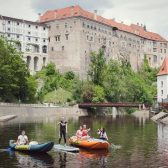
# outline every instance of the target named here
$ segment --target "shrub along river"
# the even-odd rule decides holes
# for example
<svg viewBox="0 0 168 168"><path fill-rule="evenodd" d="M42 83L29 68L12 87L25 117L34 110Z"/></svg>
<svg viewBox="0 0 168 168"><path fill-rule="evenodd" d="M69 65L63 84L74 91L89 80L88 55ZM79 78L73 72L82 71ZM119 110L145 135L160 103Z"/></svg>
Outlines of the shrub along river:
<svg viewBox="0 0 168 168"><path fill-rule="evenodd" d="M98 137L97 133L97 129L101 127L105 127L109 138L109 142L113 143L112 148L108 151L96 151L82 150L78 153L67 153L51 150L48 154L38 155L29 155L17 152L9 152L2 150L8 148L8 143L10 139L16 139L21 130L24 129L30 141L34 140L41 142L53 141L57 144L58 140L58 128L57 124L60 118L46 118L36 121L36 119L30 120L26 120L23 118L17 118L6 123L0 123L0 167L8 168L19 167L37 167L46 168L44 167L77 168L102 167L131 168L168 167L168 127L163 125L154 123L149 119L149 115L118 115L116 116L101 116L93 117L85 116L77 118L68 118L68 137L73 136L80 125L86 124L88 128L91 128L90 135L93 137Z"/></svg>

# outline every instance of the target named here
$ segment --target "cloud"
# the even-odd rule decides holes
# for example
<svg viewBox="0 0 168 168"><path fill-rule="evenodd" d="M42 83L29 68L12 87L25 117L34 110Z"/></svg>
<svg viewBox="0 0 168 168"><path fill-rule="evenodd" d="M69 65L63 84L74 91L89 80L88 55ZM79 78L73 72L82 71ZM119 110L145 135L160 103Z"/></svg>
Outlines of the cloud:
<svg viewBox="0 0 168 168"><path fill-rule="evenodd" d="M37 14L33 9L32 7L31 9L31 1L27 0L0 0L0 15L6 15L4 16L14 17L27 20L34 20L34 21L38 19L38 15Z"/></svg>
<svg viewBox="0 0 168 168"><path fill-rule="evenodd" d="M36 11L41 12L43 12L50 9L54 9L61 8L74 5L79 5L83 7L84 9L91 10L99 9L100 10L104 10L108 8L112 8L113 6L113 4L111 0L33 0L31 1L32 9L33 7Z"/></svg>
<svg viewBox="0 0 168 168"><path fill-rule="evenodd" d="M148 30L151 31L158 33L164 36L164 37L168 37L168 24L167 20L168 12L168 1L166 0L155 1L151 0L143 0L139 1L131 0L125 0L125 2L124 3L120 3L124 1L122 0L113 0L114 7L112 8L114 9L107 9L103 14L104 17L111 18L116 18L117 21L124 21L124 23L129 24L133 23L135 24L137 23L144 24L146 25Z"/></svg>

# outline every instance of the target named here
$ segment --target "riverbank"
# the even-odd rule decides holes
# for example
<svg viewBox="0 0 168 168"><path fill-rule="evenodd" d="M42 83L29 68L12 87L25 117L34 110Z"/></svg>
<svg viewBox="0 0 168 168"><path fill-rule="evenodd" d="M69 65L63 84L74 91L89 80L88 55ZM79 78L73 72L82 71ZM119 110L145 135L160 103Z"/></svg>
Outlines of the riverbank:
<svg viewBox="0 0 168 168"><path fill-rule="evenodd" d="M35 121L40 120L45 118L46 120L48 119L53 120L51 119L55 120L55 118L59 118L63 116L66 118L72 118L70 117L77 118L77 120L79 116L83 116L87 115L87 111L82 109L79 109L77 105L75 106L58 107L54 106L50 107L44 105L36 104L22 104L4 103L0 103L0 116L9 115L17 115L18 117L11 121L13 122L22 121L37 120Z"/></svg>

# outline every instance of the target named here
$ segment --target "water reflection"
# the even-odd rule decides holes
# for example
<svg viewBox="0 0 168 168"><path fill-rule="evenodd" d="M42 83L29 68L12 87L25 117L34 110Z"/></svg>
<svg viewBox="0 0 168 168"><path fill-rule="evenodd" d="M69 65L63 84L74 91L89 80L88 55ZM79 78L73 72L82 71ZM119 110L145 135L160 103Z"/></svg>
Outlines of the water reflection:
<svg viewBox="0 0 168 168"><path fill-rule="evenodd" d="M63 152L59 152L59 167L61 168L65 168L66 167L67 157L67 153ZM56 164L55 163L55 165L56 165Z"/></svg>
<svg viewBox="0 0 168 168"><path fill-rule="evenodd" d="M95 150L97 151L93 150L87 150L81 149L79 154L80 154L81 157L91 159L96 159L98 162L100 166L100 167L105 168L107 167L107 161L108 157L110 154L108 150Z"/></svg>
<svg viewBox="0 0 168 168"><path fill-rule="evenodd" d="M46 153L47 154L30 155L18 152L12 152L11 154L10 152L10 157L16 157L17 161L18 161L17 166L20 167L28 168L32 167L45 168L51 167L52 164L53 166L54 161L51 155L50 155Z"/></svg>

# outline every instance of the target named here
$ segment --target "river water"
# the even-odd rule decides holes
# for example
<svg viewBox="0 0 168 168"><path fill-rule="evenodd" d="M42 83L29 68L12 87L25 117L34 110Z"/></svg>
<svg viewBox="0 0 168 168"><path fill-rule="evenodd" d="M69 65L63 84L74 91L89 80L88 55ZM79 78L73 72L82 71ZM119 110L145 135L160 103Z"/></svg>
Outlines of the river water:
<svg viewBox="0 0 168 168"><path fill-rule="evenodd" d="M86 124L91 130L90 135L93 137L97 137L96 130L102 126L105 127L109 138L109 142L113 142L112 148L108 151L93 151L81 150L78 154L60 152L53 150L47 154L41 155L29 155L17 152L12 152L2 150L8 148L8 141L11 139L16 139L21 129L24 129L30 140L35 140L39 142L44 142L51 141L58 142L58 129L57 125L59 118L46 118L36 121L36 119L30 120L22 118L17 118L5 124L1 123L0 126L0 167L9 168L17 167L24 168L32 167L47 168L45 167L54 168L92 168L99 167L108 168L112 167L117 168L159 168L157 167L164 168L168 167L168 127L163 125L154 123L149 119L149 115L117 115L113 116L101 116L93 117L85 116L77 118L68 118L68 137L74 134L80 125Z"/></svg>

